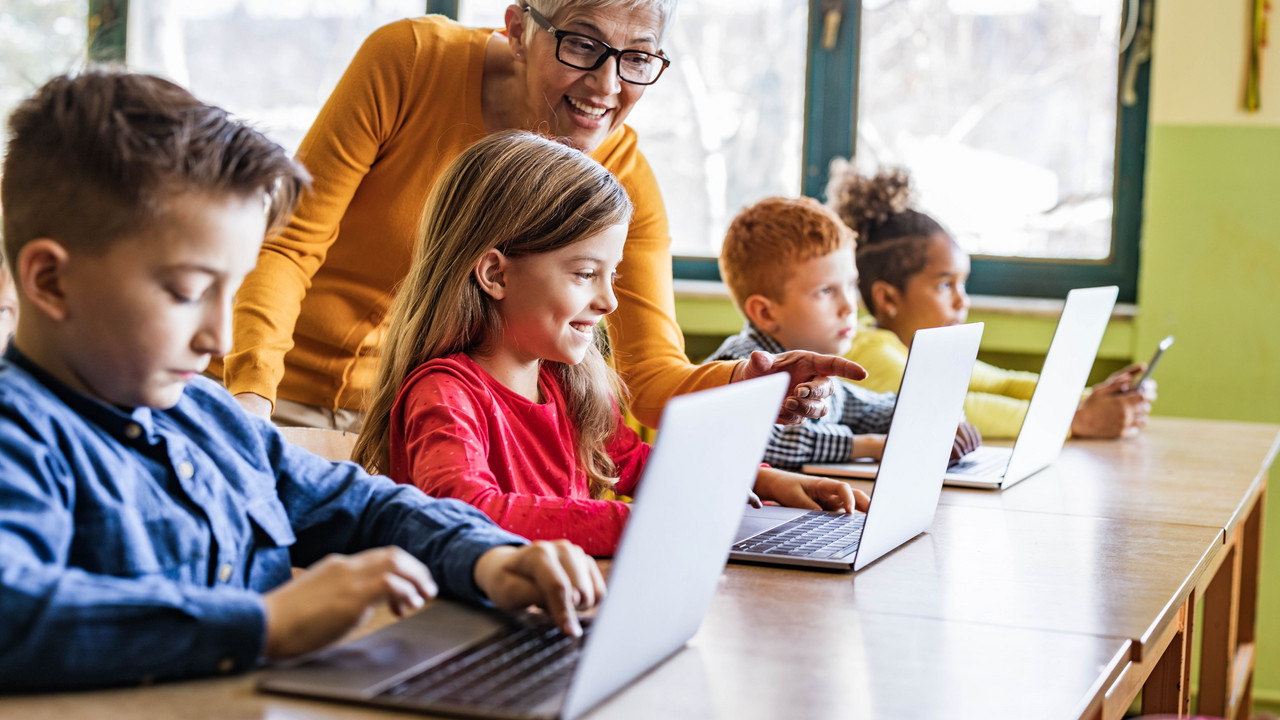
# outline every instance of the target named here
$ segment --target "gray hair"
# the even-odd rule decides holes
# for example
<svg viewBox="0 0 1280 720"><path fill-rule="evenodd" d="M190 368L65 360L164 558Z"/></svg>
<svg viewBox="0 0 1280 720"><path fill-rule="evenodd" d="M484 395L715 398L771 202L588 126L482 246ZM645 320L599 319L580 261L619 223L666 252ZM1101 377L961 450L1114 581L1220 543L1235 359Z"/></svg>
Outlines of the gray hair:
<svg viewBox="0 0 1280 720"><path fill-rule="evenodd" d="M550 18L567 9L606 9L619 8L625 10L651 10L657 12L659 18L658 35L660 40L675 13L677 0L520 0L517 4L521 6L531 5L544 16Z"/></svg>

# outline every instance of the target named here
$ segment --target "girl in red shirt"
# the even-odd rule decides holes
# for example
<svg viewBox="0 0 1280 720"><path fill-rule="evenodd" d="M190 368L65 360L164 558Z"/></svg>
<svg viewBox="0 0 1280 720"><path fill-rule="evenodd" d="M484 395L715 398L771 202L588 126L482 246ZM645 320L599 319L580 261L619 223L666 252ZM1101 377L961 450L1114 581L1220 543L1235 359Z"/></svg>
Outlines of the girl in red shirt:
<svg viewBox="0 0 1280 720"><path fill-rule="evenodd" d="M628 514L627 504L606 497L633 493L650 448L622 421L617 402L626 392L603 356L598 323L618 305L612 289L633 209L624 188L605 168L580 151L525 132L492 134L461 154L444 172L430 196L414 263L395 301L381 364L355 456L364 466L439 497L456 497L479 507L504 528L531 538L567 538L597 557L613 554ZM853 510L867 501L844 483L763 468L755 487L763 498L801 507Z"/></svg>

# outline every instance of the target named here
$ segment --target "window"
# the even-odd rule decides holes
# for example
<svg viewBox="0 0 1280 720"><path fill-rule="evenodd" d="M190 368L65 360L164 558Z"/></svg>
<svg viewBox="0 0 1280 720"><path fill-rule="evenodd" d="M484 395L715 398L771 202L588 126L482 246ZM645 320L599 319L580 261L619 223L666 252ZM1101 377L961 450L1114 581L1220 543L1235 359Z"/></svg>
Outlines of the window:
<svg viewBox="0 0 1280 720"><path fill-rule="evenodd" d="M1125 156L1136 148L1116 141L1123 124L1117 122L1118 92L1136 91L1140 78L1121 65L1120 44L1135 48L1141 43L1136 15L1122 27L1122 2L1115 0L864 0L860 20L857 157L860 170L899 165L911 171L919 207L940 220L975 258L972 291L1059 297L1076 284L1118 283L1127 300L1133 300L1136 263L1136 224L1118 223L1139 209L1117 188L1117 182L1141 182L1141 163L1137 162L1136 177L1125 177Z"/></svg>
<svg viewBox="0 0 1280 720"><path fill-rule="evenodd" d="M675 62L630 117L658 177L670 213L677 277L717 278L714 260L725 225L743 205L770 194L823 196L830 158L856 155L861 166L902 165L913 173L920 205L948 225L974 256L970 290L974 293L1062 297L1071 286L1120 284L1122 302L1135 300L1145 145L1150 26L1155 0L694 0L684 0L663 44ZM202 3L135 0L127 4L130 65L170 75L202 96L258 121L287 147L294 148L362 39L377 25L424 11L424 0L212 0ZM500 26L509 0L425 0L426 11L447 13L472 26ZM94 0L92 6L119 7L123 0Z"/></svg>
<svg viewBox="0 0 1280 720"><path fill-rule="evenodd" d="M361 43L377 27L401 18L419 15L424 11L424 0L377 0L355 3L344 0L207 0L197 3L174 0L129 0L126 59L131 69L164 75L189 88L197 96L251 120L291 152L295 150Z"/></svg>
<svg viewBox="0 0 1280 720"><path fill-rule="evenodd" d="M19 102L31 94L51 76L76 69L84 64L89 12L88 0L45 0L39 3L28 0L0 0L0 113L0 147L7 143L7 119Z"/></svg>

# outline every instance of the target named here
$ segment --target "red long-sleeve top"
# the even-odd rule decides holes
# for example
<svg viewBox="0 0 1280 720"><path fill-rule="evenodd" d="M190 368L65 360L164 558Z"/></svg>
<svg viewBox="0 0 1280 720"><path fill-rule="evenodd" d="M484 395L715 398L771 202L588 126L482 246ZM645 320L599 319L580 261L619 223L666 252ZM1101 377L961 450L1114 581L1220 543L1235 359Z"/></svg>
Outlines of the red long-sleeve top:
<svg viewBox="0 0 1280 720"><path fill-rule="evenodd" d="M610 556L614 553L630 510L625 502L591 499L587 477L575 457L573 419L567 415L562 387L549 366L544 363L538 380L544 402L536 404L502 385L464 353L425 362L405 379L392 410L389 475L399 482L413 484L432 496L457 498L477 506L503 528L532 539L567 538L594 556ZM615 493L632 495L651 447L618 417L617 430L607 448L619 477Z"/></svg>

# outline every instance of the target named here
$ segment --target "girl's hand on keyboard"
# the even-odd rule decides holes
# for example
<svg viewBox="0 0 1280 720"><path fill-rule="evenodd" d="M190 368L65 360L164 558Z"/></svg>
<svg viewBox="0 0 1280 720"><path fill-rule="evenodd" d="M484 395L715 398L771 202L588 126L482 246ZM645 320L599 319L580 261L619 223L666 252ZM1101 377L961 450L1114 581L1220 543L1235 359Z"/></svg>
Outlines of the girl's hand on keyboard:
<svg viewBox="0 0 1280 720"><path fill-rule="evenodd" d="M486 551L475 564L474 577L478 586L496 606L510 612L522 610L532 605L543 608L566 634L577 637L583 633L576 612L593 608L606 594L604 579L595 561L577 546L565 540L534 542L525 546L499 546Z"/></svg>
<svg viewBox="0 0 1280 720"><path fill-rule="evenodd" d="M772 501L784 506L804 509L852 512L856 509L864 512L869 504L869 497L862 491L853 489L849 484L843 481L807 475L763 467L758 470L754 491L764 500Z"/></svg>

